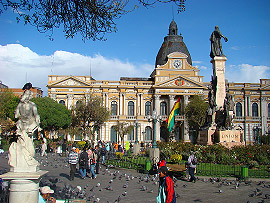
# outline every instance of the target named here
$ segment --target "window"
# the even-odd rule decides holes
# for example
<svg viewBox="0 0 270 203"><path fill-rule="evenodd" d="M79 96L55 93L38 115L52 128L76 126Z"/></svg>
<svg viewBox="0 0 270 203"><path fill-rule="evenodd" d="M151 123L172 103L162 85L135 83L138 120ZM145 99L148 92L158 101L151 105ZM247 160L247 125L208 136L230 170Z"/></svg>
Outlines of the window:
<svg viewBox="0 0 270 203"><path fill-rule="evenodd" d="M239 101L236 105L236 117L241 117L242 115L242 105Z"/></svg>
<svg viewBox="0 0 270 203"><path fill-rule="evenodd" d="M64 105L65 107L65 101L64 100L60 100L59 103L60 104Z"/></svg>
<svg viewBox="0 0 270 203"><path fill-rule="evenodd" d="M160 115L167 115L167 107L166 102L161 102L160 105Z"/></svg>
<svg viewBox="0 0 270 203"><path fill-rule="evenodd" d="M145 141L151 141L152 139L152 128L149 126L148 125L145 129Z"/></svg>
<svg viewBox="0 0 270 203"><path fill-rule="evenodd" d="M112 126L111 129L111 143L116 142L117 142L117 136L116 131L114 126Z"/></svg>
<svg viewBox="0 0 270 203"><path fill-rule="evenodd" d="M78 100L76 103L76 108L79 108L82 103L82 101Z"/></svg>
<svg viewBox="0 0 270 203"><path fill-rule="evenodd" d="M117 102L116 101L112 101L111 104L111 115L117 115Z"/></svg>
<svg viewBox="0 0 270 203"><path fill-rule="evenodd" d="M130 116L134 116L134 102L133 101L129 101L128 104L128 115Z"/></svg>
<svg viewBox="0 0 270 203"><path fill-rule="evenodd" d="M128 133L128 140L133 141L134 139L134 129L129 132L131 133Z"/></svg>
<svg viewBox="0 0 270 203"><path fill-rule="evenodd" d="M253 103L252 106L252 117L258 117L258 104L257 103Z"/></svg>
<svg viewBox="0 0 270 203"><path fill-rule="evenodd" d="M268 105L268 118L270 118L270 102Z"/></svg>
<svg viewBox="0 0 270 203"><path fill-rule="evenodd" d="M145 104L145 113L146 117L147 115L151 115L151 102L149 101L148 100Z"/></svg>

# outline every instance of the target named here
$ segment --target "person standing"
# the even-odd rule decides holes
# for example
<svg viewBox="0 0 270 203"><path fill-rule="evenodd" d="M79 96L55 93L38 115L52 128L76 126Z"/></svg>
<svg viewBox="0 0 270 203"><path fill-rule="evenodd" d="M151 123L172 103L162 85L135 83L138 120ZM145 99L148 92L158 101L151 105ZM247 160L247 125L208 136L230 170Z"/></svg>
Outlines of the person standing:
<svg viewBox="0 0 270 203"><path fill-rule="evenodd" d="M94 152L96 156L96 174L99 174L99 164L101 153L101 147L100 149L98 145L96 145L95 148Z"/></svg>
<svg viewBox="0 0 270 203"><path fill-rule="evenodd" d="M86 152L87 148L88 147L84 147L82 153L80 154L79 161L79 169L81 176L82 179L85 179L86 175L86 171L88 163L88 153Z"/></svg>
<svg viewBox="0 0 270 203"><path fill-rule="evenodd" d="M196 178L195 178L194 174L196 167L197 163L197 159L194 154L194 152L191 152L191 154L188 159L188 164L189 170L190 180L188 181L193 182L194 180L194 184L196 182Z"/></svg>
<svg viewBox="0 0 270 203"><path fill-rule="evenodd" d="M157 198L156 197L157 203L176 203L176 198L174 189L173 182L172 178L168 176L168 168L165 166L161 166L158 170L160 180L159 183L159 192Z"/></svg>
<svg viewBox="0 0 270 203"><path fill-rule="evenodd" d="M47 144L44 140L43 143L41 147L41 156L47 155L46 151L47 149Z"/></svg>
<svg viewBox="0 0 270 203"><path fill-rule="evenodd" d="M63 141L62 146L62 157L66 157L66 154L67 146L65 141Z"/></svg>
<svg viewBox="0 0 270 203"><path fill-rule="evenodd" d="M76 171L76 167L78 160L78 153L76 153L76 147L72 147L72 151L69 153L68 160L70 167L70 179L71 181L74 180L74 176Z"/></svg>
<svg viewBox="0 0 270 203"><path fill-rule="evenodd" d="M89 159L90 171L92 174L92 179L95 179L97 176L95 172L96 162L96 157L95 150L93 150L89 149L88 151Z"/></svg>

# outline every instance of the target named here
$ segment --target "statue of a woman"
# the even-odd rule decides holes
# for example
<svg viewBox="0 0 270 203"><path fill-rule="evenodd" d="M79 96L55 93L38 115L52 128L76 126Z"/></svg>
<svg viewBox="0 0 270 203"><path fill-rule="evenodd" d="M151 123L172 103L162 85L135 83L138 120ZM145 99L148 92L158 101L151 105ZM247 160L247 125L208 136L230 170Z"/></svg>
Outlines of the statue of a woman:
<svg viewBox="0 0 270 203"><path fill-rule="evenodd" d="M15 111L15 116L18 120L16 124L17 128L17 132L18 138L17 143L15 142L12 143L9 149L9 164L12 170L16 172L23 172L36 171L38 163L34 158L35 151L33 141L33 134L36 130L40 131L39 122L40 124L40 118L38 114L36 105L30 101L33 96L33 92L27 89L23 94L17 107Z"/></svg>

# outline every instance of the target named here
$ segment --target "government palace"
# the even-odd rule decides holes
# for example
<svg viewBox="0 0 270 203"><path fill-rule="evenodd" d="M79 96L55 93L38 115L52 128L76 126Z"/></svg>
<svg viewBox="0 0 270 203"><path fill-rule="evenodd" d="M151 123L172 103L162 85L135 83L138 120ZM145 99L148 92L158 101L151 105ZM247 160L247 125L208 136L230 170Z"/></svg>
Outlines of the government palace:
<svg viewBox="0 0 270 203"><path fill-rule="evenodd" d="M166 120L176 101L180 98L180 115L176 116L174 129L170 139L177 141L188 142L194 142L193 134L193 130L189 127L184 115L185 106L189 103L191 97L195 95L201 96L207 101L209 82L203 82L203 76L199 75L199 69L193 66L190 54L183 40L182 36L178 34L177 25L173 19L169 26L169 34L164 37L164 41L156 57L155 68L148 78L130 77L121 77L119 81L101 80L96 80L90 76L82 76L48 75L48 96L70 109L81 99L87 99L91 94L99 96L103 98L104 106L108 108L111 113L109 120L102 125L98 130L96 135L98 140L114 142L120 142L119 137L113 127L119 122L137 126L129 134L125 136L124 140L134 143L137 135L137 138L140 143L152 143L154 134L157 141L168 141L168 131L166 125ZM227 87L235 102L233 124L242 130L245 144L250 144L256 142L256 138L259 132L262 135L268 135L270 128L270 79L261 79L259 83L228 83ZM157 112L158 120L155 125L149 117L152 116L154 110ZM80 140L81 136L68 137L73 140Z"/></svg>

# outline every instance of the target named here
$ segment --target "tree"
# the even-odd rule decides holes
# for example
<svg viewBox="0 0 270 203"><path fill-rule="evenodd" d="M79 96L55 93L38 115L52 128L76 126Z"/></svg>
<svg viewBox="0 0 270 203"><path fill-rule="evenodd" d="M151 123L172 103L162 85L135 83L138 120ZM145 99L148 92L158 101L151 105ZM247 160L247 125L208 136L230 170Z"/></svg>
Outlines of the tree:
<svg viewBox="0 0 270 203"><path fill-rule="evenodd" d="M73 109L72 112L72 119L71 128L74 132L78 132L78 129L83 131L83 136L84 136L88 134L94 135L94 128L100 128L100 127L103 123L109 119L110 113L107 108L103 106L103 102L101 97L95 96L90 94L89 97L87 94L87 99L85 100L80 100ZM92 141L95 137L91 137Z"/></svg>
<svg viewBox="0 0 270 203"><path fill-rule="evenodd" d="M106 33L116 32L117 31L115 20L130 12L135 10L138 6L135 1L125 0L71 0L67 1L61 0L0 0L0 13L2 13L8 9L12 9L17 15L17 22L22 21L26 24L29 24L36 27L39 32L43 33L50 31L52 36L54 29L62 27L67 38L72 38L79 33L84 41L89 39L96 40L103 40ZM152 6L156 3L164 3L173 2L178 8L178 12L181 12L185 10L185 0L138 0L138 3L146 7Z"/></svg>
<svg viewBox="0 0 270 203"><path fill-rule="evenodd" d="M9 131L15 124L15 116L14 112L19 102L20 98L17 96L7 88L0 92L0 123L2 132Z"/></svg>
<svg viewBox="0 0 270 203"><path fill-rule="evenodd" d="M202 126L204 125L206 117L206 113L208 106L208 105L200 96L197 95L193 96L188 104L185 108L185 115L187 119L190 129L191 130L192 128L194 132L196 132L194 137L196 141L197 139L197 133Z"/></svg>
<svg viewBox="0 0 270 203"><path fill-rule="evenodd" d="M33 98L31 101L35 103L37 107L39 116L40 116L40 125L42 129L50 131L53 130L65 129L70 125L71 121L71 112L63 105L58 103L52 99L48 97L44 97L42 98Z"/></svg>
<svg viewBox="0 0 270 203"><path fill-rule="evenodd" d="M124 135L126 135L130 133L131 133L131 132L134 128L134 126L133 125L129 125L126 123L117 121L117 125L114 126L114 128L117 134L120 136L122 145L124 148Z"/></svg>

